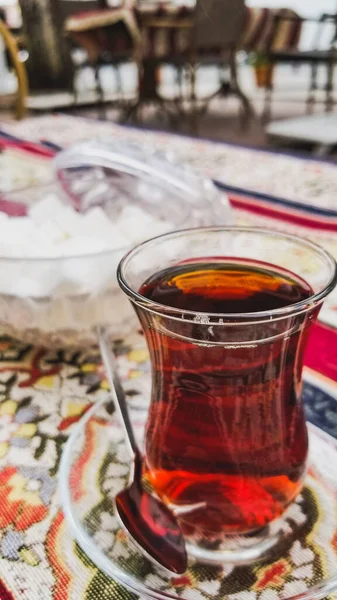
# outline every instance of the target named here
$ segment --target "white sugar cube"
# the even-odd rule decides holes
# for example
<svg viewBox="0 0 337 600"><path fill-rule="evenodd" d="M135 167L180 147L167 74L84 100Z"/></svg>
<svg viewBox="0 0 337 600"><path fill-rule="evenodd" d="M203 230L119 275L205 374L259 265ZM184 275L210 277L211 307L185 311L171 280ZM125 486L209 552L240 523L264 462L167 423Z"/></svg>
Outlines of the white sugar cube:
<svg viewBox="0 0 337 600"><path fill-rule="evenodd" d="M116 249L128 247L129 243L127 238L122 233L117 226L113 224L109 218L100 207L95 207L83 215L81 215L81 222L80 224L81 236L88 236L88 245L90 242L89 238L99 236L102 241L104 239L105 249Z"/></svg>
<svg viewBox="0 0 337 600"><path fill-rule="evenodd" d="M42 250L47 245L54 245L54 255L57 254L57 244L68 236L67 235L63 228L53 219L49 219L37 226L36 229L36 240L40 245Z"/></svg>
<svg viewBox="0 0 337 600"><path fill-rule="evenodd" d="M22 246L12 241L7 239L5 235L0 235L0 256L6 258L20 258L24 255L26 248L25 246Z"/></svg>
<svg viewBox="0 0 337 600"><path fill-rule="evenodd" d="M52 220L55 224L65 236L72 236L81 234L81 215L69 206L65 206L54 215L53 214Z"/></svg>
<svg viewBox="0 0 337 600"><path fill-rule="evenodd" d="M106 248L104 241L98 237L93 237L89 238L84 236L79 236L73 237L66 238L58 244L58 255L64 257L70 256L73 257L78 257L79 260L85 262L87 255L92 254L103 252Z"/></svg>
<svg viewBox="0 0 337 600"><path fill-rule="evenodd" d="M115 250L124 249L126 250L130 245L130 241L127 236L126 236L120 231L118 227L111 224L110 233L104 236L104 240L107 249Z"/></svg>
<svg viewBox="0 0 337 600"><path fill-rule="evenodd" d="M35 229L34 225L32 221L29 217L14 217L6 223L6 228L10 227L10 232L13 236L12 241L18 243L22 244L31 242L34 238L35 233Z"/></svg>
<svg viewBox="0 0 337 600"><path fill-rule="evenodd" d="M28 260L20 260L8 267L2 266L0 260L0 292L21 297L42 297L51 296L55 287L59 284L60 276L55 264L55 266L40 261Z"/></svg>
<svg viewBox="0 0 337 600"><path fill-rule="evenodd" d="M95 206L88 211L85 215L81 215L81 231L85 231L87 235L98 235L103 238L110 239L114 230L113 225L109 218L101 207Z"/></svg>
<svg viewBox="0 0 337 600"><path fill-rule="evenodd" d="M79 213L70 205L66 205L54 194L49 194L31 207L27 217L8 218L5 214L0 214L0 256L22 259L6 268L5 262L0 263L0 292L25 297L40 297L53 296L59 298L69 295L94 294L105 289L113 289L117 286L116 271L119 260L131 245L172 229L172 225L155 218L149 213L136 206L127 205L113 222L100 206L94 206L85 213ZM56 260L28 260L34 258Z"/></svg>
<svg viewBox="0 0 337 600"><path fill-rule="evenodd" d="M163 234L168 232L170 230L169 229L166 224L158 222L159 223L155 223L151 228L151 236L149 237L155 237Z"/></svg>
<svg viewBox="0 0 337 600"><path fill-rule="evenodd" d="M145 227L140 229L134 228L129 232L130 238L131 243L138 243L147 239L161 235L170 231L174 229L174 225L160 221L152 221L150 227Z"/></svg>
<svg viewBox="0 0 337 600"><path fill-rule="evenodd" d="M29 209L29 217L32 218L35 223L39 224L50 219L63 209L65 205L63 203L55 194L50 193L42 198L32 205Z"/></svg>
<svg viewBox="0 0 337 600"><path fill-rule="evenodd" d="M129 221L134 221L139 220L140 223L147 223L152 222L153 219L151 215L140 208L132 205L127 205L122 211L119 217L118 221L125 224Z"/></svg>
<svg viewBox="0 0 337 600"><path fill-rule="evenodd" d="M170 231L173 227L170 223L162 221L143 211L137 207L132 206L124 209L122 212L119 222L119 226L122 232L129 240L130 244L138 243L147 239Z"/></svg>
<svg viewBox="0 0 337 600"><path fill-rule="evenodd" d="M29 218L25 217L14 217L3 225L0 224L0 240L1 244L6 246L10 249L17 245L24 247L28 246L34 238L34 227ZM25 252L23 252L23 256L26 256Z"/></svg>
<svg viewBox="0 0 337 600"><path fill-rule="evenodd" d="M132 207L124 209L118 222L119 228L123 235L124 235L131 241L138 239L144 239L151 236L151 227L153 224L153 220L145 213L139 209L135 207Z"/></svg>
<svg viewBox="0 0 337 600"><path fill-rule="evenodd" d="M99 256L84 256L63 260L62 275L64 280L75 282L78 287L78 293L86 293L95 292L111 285L116 285L116 271L118 263L124 252L117 252L112 254L107 253Z"/></svg>

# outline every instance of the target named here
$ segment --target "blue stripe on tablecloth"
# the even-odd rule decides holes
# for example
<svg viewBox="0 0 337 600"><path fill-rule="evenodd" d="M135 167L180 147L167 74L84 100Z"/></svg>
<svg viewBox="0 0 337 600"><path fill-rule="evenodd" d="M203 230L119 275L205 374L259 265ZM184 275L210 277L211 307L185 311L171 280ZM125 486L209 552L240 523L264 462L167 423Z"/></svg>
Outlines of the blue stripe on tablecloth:
<svg viewBox="0 0 337 600"><path fill-rule="evenodd" d="M9 145L10 143L15 148L20 148L27 152L37 155L42 155L46 157L52 158L56 151L54 145L40 141L37 142L19 138L0 129L0 142L3 141L6 145L6 141Z"/></svg>
<svg viewBox="0 0 337 600"><path fill-rule="evenodd" d="M327 217L332 217L337 218L337 210L326 209L285 199L280 197L274 196L260 192L227 185L217 180L214 182L220 190L221 189L229 193L237 193L241 195L266 201L272 204L286 207L286 208L298 210Z"/></svg>
<svg viewBox="0 0 337 600"><path fill-rule="evenodd" d="M337 403L336 399L318 387L304 381L303 388L303 398L305 406L307 420L330 435L337 439Z"/></svg>
<svg viewBox="0 0 337 600"><path fill-rule="evenodd" d="M10 140L19 144L23 142L23 140L17 137L2 130L0 130L0 136L6 139Z"/></svg>

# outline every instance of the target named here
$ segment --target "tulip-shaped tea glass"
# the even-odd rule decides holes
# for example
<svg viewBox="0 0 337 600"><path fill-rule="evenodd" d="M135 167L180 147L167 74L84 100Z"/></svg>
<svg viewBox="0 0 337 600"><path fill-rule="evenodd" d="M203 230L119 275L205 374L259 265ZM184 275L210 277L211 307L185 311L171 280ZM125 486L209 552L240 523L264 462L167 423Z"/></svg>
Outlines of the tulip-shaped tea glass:
<svg viewBox="0 0 337 600"><path fill-rule="evenodd" d="M145 436L145 476L155 492L177 515L191 555L207 562L256 560L270 550L282 533L282 515L301 490L307 467L308 439L301 390L303 357L309 334L324 299L336 284L336 262L323 249L306 240L264 229L219 227L185 230L158 237L141 244L126 255L120 264L118 272L119 285L132 302L146 336L152 367L152 394Z"/></svg>

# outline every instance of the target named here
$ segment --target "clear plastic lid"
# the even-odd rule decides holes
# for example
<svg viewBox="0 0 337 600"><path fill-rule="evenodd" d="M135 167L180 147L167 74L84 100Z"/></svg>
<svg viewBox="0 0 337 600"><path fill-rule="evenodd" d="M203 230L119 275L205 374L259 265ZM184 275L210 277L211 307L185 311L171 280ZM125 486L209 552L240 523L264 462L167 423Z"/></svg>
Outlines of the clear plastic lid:
<svg viewBox="0 0 337 600"><path fill-rule="evenodd" d="M167 230L206 225L231 224L231 212L226 195L216 187L212 181L197 174L186 165L181 165L172 156L160 154L148 147L144 148L136 145L108 139L80 143L61 152L54 158L53 167L58 184L66 197L82 213L95 206L101 206L112 221L116 221L125 207L135 207L167 224ZM153 236L150 230L147 237Z"/></svg>

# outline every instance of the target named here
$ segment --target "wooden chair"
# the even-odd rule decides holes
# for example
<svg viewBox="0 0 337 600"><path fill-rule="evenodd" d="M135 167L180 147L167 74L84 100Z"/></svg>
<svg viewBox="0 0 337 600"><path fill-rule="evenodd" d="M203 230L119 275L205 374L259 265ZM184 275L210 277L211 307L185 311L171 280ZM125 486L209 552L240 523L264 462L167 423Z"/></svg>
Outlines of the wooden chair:
<svg viewBox="0 0 337 600"><path fill-rule="evenodd" d="M26 110L26 99L28 95L28 79L25 66L19 59L19 52L16 40L2 19L0 17L0 35L3 39L13 68L17 77L18 85L15 103L15 114L17 119L21 119L24 117Z"/></svg>
<svg viewBox="0 0 337 600"><path fill-rule="evenodd" d="M92 59L86 47L83 57L79 60L75 59L76 50L82 48L81 40L71 35L71 32L66 31L70 54L71 54L74 69L73 88L74 97L76 102L77 95L76 82L78 73L84 68L89 65L93 67L96 87L96 93L101 101L103 98L103 91L101 85L99 74L99 68L98 61ZM85 12L86 13L95 12L105 7L100 0L59 0L59 8L63 23L66 23L68 19Z"/></svg>
<svg viewBox="0 0 337 600"><path fill-rule="evenodd" d="M163 64L171 65L176 69L178 86L180 91L177 97L173 99L178 113L182 116L186 114L182 107L186 99L190 105L190 122L192 130L196 132L198 118L206 109L210 101L216 96L236 95L240 100L245 117L253 113L249 100L241 90L238 79L236 55L243 37L246 11L245 0L196 0L196 6L193 12L173 18L169 14L165 17L165 5L160 15L147 17L139 7L139 17L142 33L146 32L146 38L150 40L162 36L167 40L175 40L181 36L185 39L183 51L175 42L167 44L166 54L157 55L155 49L151 56L144 56L142 66L142 76L139 99L130 109L126 116L132 118L137 117L138 109L147 102L153 102L163 109L168 101L159 95L155 72ZM201 108L196 91L196 78L198 69L202 64L216 65L221 75L219 89L210 97L203 100ZM187 99L182 92L183 74L186 74L189 91ZM229 77L224 74L228 69Z"/></svg>
<svg viewBox="0 0 337 600"><path fill-rule="evenodd" d="M272 51L268 54L268 58L273 65L282 64L298 65L305 64L309 65L311 73L307 99L307 110L310 114L314 106L316 99L316 92L318 89L318 70L319 66L324 66L326 70L325 99L325 107L326 111L332 110L334 102L333 93L334 71L337 64L337 14L322 14L318 20L310 19L303 19L303 23L312 21L317 24L317 27L313 43L312 49L308 50L297 49L286 51ZM334 26L334 32L330 42L323 48L321 41L325 26L331 22ZM270 117L271 100L273 88L272 83L266 91L266 103L265 112L267 117Z"/></svg>
<svg viewBox="0 0 337 600"><path fill-rule="evenodd" d="M128 12L122 9L120 10L110 9L105 6L104 0L59 0L65 24L65 31L70 41L87 52L87 60L75 65L75 74L85 66L90 65L94 70L96 89L100 101L104 101L104 96L100 78L100 70L103 65L110 65L115 72L119 98L123 100L123 87L120 72L120 67L133 58L135 46L138 40L136 39L138 32L135 25L128 20ZM74 93L76 99L76 90L74 84Z"/></svg>
<svg viewBox="0 0 337 600"><path fill-rule="evenodd" d="M214 64L220 69L220 88L204 102L202 112L206 109L210 101L217 96L226 97L233 95L239 99L242 105L243 113L246 118L253 114L253 110L247 97L243 92L239 84L236 55L243 37L246 13L245 0L197 0L193 27L191 31L191 45L188 59L190 68L191 100L194 105L198 102L196 91L196 77L198 68L204 64ZM194 120L198 112L192 110ZM227 69L229 73L227 78L225 74Z"/></svg>

